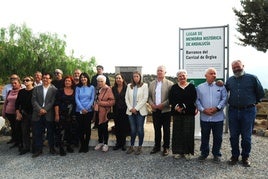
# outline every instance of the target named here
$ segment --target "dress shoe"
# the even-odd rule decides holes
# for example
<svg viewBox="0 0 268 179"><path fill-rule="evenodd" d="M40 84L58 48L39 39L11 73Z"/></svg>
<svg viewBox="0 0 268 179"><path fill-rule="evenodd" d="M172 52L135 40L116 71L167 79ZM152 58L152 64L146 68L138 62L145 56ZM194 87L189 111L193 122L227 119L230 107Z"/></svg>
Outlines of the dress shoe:
<svg viewBox="0 0 268 179"><path fill-rule="evenodd" d="M22 149L19 154L19 155L23 155L31 151L28 149Z"/></svg>
<svg viewBox="0 0 268 179"><path fill-rule="evenodd" d="M79 152L80 153L82 153L84 151L84 147L80 147Z"/></svg>
<svg viewBox="0 0 268 179"><path fill-rule="evenodd" d="M50 154L57 154L57 152L54 147L51 147L49 151Z"/></svg>
<svg viewBox="0 0 268 179"><path fill-rule="evenodd" d="M61 156L66 156L66 153L63 147L60 147L60 151L59 149L60 153L59 151L60 155Z"/></svg>
<svg viewBox="0 0 268 179"><path fill-rule="evenodd" d="M20 144L16 143L9 147L9 149L10 149L20 146L18 145Z"/></svg>
<svg viewBox="0 0 268 179"><path fill-rule="evenodd" d="M236 165L238 161L238 157L234 157L232 156L228 162L229 165Z"/></svg>
<svg viewBox="0 0 268 179"><path fill-rule="evenodd" d="M35 158L41 155L42 155L42 151L39 151L35 152L32 156L32 158Z"/></svg>
<svg viewBox="0 0 268 179"><path fill-rule="evenodd" d="M115 145L113 148L113 150L117 150L121 148L119 145Z"/></svg>
<svg viewBox="0 0 268 179"><path fill-rule="evenodd" d="M6 143L9 144L16 142L12 139L11 139Z"/></svg>
<svg viewBox="0 0 268 179"><path fill-rule="evenodd" d="M221 162L221 158L218 156L214 156L213 161L216 163L220 163Z"/></svg>
<svg viewBox="0 0 268 179"><path fill-rule="evenodd" d="M122 148L122 151L126 151L126 146L124 146L126 145L122 146L121 150Z"/></svg>
<svg viewBox="0 0 268 179"><path fill-rule="evenodd" d="M86 153L89 151L89 147L87 146L85 146L83 152Z"/></svg>
<svg viewBox="0 0 268 179"><path fill-rule="evenodd" d="M246 167L250 167L251 164L249 160L247 159L249 158L243 158L242 161L243 166Z"/></svg>
<svg viewBox="0 0 268 179"><path fill-rule="evenodd" d="M73 153L74 152L73 148L69 145L67 145L66 149L68 153Z"/></svg>
<svg viewBox="0 0 268 179"><path fill-rule="evenodd" d="M163 156L167 156L169 153L169 149L165 148L164 149L162 153Z"/></svg>
<svg viewBox="0 0 268 179"><path fill-rule="evenodd" d="M154 154L160 151L160 148L154 147L150 153L150 154Z"/></svg>
<svg viewBox="0 0 268 179"><path fill-rule="evenodd" d="M205 161L207 157L206 157L202 155L201 154L198 158L198 159L200 162Z"/></svg>

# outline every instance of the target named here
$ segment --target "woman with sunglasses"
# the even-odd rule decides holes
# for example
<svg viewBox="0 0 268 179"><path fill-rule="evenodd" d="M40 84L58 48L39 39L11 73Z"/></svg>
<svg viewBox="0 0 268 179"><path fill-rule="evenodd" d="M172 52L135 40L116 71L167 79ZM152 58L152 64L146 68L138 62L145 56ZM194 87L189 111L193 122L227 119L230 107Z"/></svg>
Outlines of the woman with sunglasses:
<svg viewBox="0 0 268 179"><path fill-rule="evenodd" d="M33 109L32 103L30 102L32 97L32 93L34 86L34 81L33 77L29 76L26 76L23 80L23 82L26 87L26 88L20 90L17 97L15 105L16 113L16 120L21 122L21 129L22 135L20 143L21 143L22 147L19 154L21 155L25 154L30 151L31 142L30 141L30 133L31 121Z"/></svg>

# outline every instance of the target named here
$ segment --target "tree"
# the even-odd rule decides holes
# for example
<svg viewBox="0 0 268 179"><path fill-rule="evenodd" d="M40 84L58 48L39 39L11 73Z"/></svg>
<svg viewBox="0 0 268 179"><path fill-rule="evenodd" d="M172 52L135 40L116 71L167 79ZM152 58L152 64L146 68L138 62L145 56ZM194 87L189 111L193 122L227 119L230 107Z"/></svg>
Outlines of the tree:
<svg viewBox="0 0 268 179"><path fill-rule="evenodd" d="M72 50L72 54L70 56L66 55L65 50L67 45L65 40L66 36L64 34L63 38L56 34L46 33L40 33L36 35L33 34L31 29L24 24L20 27L13 24L6 28L0 28L0 83L6 82L11 73L15 73L22 77L28 75L33 75L35 71L48 72L53 72L56 68L60 68L66 74L72 74L74 70L78 68L92 75L94 72L93 70L96 65L96 61L94 57L86 61L81 58L74 57L74 50Z"/></svg>
<svg viewBox="0 0 268 179"><path fill-rule="evenodd" d="M240 11L234 8L233 10L235 14L238 17L237 30L240 34L241 32L242 37L237 38L242 42L241 45L246 46L250 45L251 46L255 48L259 51L266 52L268 48L268 1L266 0L241 0L241 5L243 9L241 10Z"/></svg>

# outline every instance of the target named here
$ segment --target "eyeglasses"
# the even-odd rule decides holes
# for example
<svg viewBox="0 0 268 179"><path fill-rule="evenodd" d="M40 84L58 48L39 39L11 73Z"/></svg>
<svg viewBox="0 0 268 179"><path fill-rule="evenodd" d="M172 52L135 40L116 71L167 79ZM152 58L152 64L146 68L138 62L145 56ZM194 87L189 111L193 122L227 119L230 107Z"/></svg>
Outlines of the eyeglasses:
<svg viewBox="0 0 268 179"><path fill-rule="evenodd" d="M15 77L11 78L9 79L11 80L15 80L19 78L13 78Z"/></svg>
<svg viewBox="0 0 268 179"><path fill-rule="evenodd" d="M23 80L23 82L27 82L32 81L28 79L24 79L26 80Z"/></svg>
<svg viewBox="0 0 268 179"><path fill-rule="evenodd" d="M61 74L58 72L53 73L56 75L57 75Z"/></svg>

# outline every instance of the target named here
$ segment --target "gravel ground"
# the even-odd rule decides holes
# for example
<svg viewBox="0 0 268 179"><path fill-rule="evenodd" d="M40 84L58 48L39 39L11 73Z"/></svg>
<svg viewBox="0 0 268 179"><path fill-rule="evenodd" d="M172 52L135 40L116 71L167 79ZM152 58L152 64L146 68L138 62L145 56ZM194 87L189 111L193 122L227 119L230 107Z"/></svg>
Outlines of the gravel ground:
<svg viewBox="0 0 268 179"><path fill-rule="evenodd" d="M21 156L18 155L17 149L9 149L6 142L9 138L8 137L0 136L0 178L268 178L268 169L267 171L268 162L267 158L268 154L268 138L256 136L253 136L251 159L252 166L247 168L243 167L240 163L234 166L228 166L227 161L230 157L230 147L228 134L224 134L224 137L222 149L223 156L220 164L213 163L211 154L205 162L200 162L196 160L200 153L199 150L200 140L195 141L196 154L188 161L184 159L174 159L171 154L166 157L162 157L160 153L152 155L148 154L153 147L145 147L142 154L138 156L132 154L128 155L121 151L113 151L111 150L106 153L99 151L94 151L92 147L88 153L84 154L77 153L77 148L75 153L68 154L64 158L58 155L54 156L50 155L46 149L43 155L34 159L28 154Z"/></svg>

